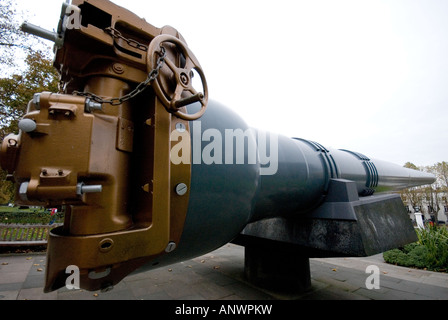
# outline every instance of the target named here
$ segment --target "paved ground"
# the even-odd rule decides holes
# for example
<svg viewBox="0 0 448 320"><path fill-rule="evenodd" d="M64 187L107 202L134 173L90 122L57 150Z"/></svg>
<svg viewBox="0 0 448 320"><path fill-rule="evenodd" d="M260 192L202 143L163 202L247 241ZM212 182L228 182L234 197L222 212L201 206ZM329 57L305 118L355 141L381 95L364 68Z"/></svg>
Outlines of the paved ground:
<svg viewBox="0 0 448 320"><path fill-rule="evenodd" d="M425 271L394 266L384 263L381 255L365 258L339 258L311 259L312 290L300 295L289 295L270 292L252 286L245 281L242 273L244 265L244 247L228 244L220 249L198 258L144 273L129 276L109 292L90 292L83 290L69 290L65 288L48 294L43 293L44 274L46 259L45 255L0 255L0 300L448 300L448 274ZM371 274L365 272L368 265L377 265L380 272L380 289L367 289L366 280Z"/></svg>

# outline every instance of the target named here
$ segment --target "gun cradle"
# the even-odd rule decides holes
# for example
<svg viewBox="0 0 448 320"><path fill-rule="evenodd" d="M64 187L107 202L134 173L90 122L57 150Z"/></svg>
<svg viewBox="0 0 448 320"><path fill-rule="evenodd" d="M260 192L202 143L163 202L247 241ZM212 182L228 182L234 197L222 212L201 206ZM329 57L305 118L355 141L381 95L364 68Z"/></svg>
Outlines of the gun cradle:
<svg viewBox="0 0 448 320"><path fill-rule="evenodd" d="M64 30L64 45L56 49L55 66L61 72L61 79L65 84L65 92L56 94L47 92L37 94L29 104L27 113L20 125L22 131L5 139L2 148L2 167L13 173L17 186L16 202L24 205L65 206L64 227L53 230L49 241L46 291L51 291L65 285L65 270L68 265L77 265L81 271L81 286L92 291L115 284L146 261L174 249L180 238L188 204L189 189L180 197L174 188L181 183L189 186L191 170L189 164L172 165L170 161L170 151L178 142L169 140L171 133L180 123L185 132L189 133L189 123L168 113L150 88L132 101L122 101L117 105L96 102L95 97L123 97L147 76L146 52L134 47L122 37L111 37L98 27L113 27L128 38L148 44L154 37L165 32L181 37L173 28L156 29L133 14L107 1L94 1L72 1L84 14L79 29ZM179 64L180 59L174 47L167 55ZM94 95L76 94L77 91Z"/></svg>

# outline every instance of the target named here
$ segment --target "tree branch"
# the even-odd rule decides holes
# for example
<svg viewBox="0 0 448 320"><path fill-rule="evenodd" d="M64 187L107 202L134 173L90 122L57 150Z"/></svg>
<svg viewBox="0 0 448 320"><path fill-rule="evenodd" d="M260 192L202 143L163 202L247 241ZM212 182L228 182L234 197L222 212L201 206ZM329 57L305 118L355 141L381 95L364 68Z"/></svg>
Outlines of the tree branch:
<svg viewBox="0 0 448 320"><path fill-rule="evenodd" d="M15 47L24 49L29 50L32 48L30 47L25 45L10 43L0 42L0 46L11 47Z"/></svg>

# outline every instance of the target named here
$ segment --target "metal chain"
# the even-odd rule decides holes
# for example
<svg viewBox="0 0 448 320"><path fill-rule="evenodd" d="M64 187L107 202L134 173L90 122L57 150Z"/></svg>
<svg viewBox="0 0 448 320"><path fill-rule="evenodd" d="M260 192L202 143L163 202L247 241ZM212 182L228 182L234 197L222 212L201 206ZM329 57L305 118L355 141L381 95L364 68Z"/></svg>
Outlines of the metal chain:
<svg viewBox="0 0 448 320"><path fill-rule="evenodd" d="M73 93L80 96L84 96L98 103L103 104L110 104L114 106L117 106L133 98L145 90L147 86L157 78L159 74L160 70L164 65L166 56L166 52L165 48L161 46L160 52L157 52L159 56L156 67L150 71L148 75L146 80L138 84L134 90L127 94L119 98L104 99L99 96L92 93L75 91ZM109 31L114 38L120 38L127 42L131 46L138 49L146 51L148 50L148 47L134 40L130 39L125 39L118 30L117 30L110 27L105 30Z"/></svg>
<svg viewBox="0 0 448 320"><path fill-rule="evenodd" d="M146 52L148 50L148 46L144 45L133 39L129 39L124 37L121 33L121 32L116 29L112 27L108 27L104 30L107 32L114 38L119 39L121 39L126 42L129 46Z"/></svg>

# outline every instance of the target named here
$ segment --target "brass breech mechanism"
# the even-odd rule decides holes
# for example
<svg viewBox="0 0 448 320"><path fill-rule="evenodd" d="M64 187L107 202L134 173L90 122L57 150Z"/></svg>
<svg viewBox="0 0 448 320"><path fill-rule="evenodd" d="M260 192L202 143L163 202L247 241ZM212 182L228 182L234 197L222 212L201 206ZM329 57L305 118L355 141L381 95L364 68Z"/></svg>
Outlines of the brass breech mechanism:
<svg viewBox="0 0 448 320"><path fill-rule="evenodd" d="M173 27L156 28L129 11L105 0L73 0L71 4L64 4L57 33L43 32L30 24L22 27L28 31L56 40L54 65L61 74L60 93L45 92L36 94L28 106L28 111L19 125L19 135L10 135L4 140L1 151L1 165L10 173L17 185L16 201L21 204L54 207L62 206L65 211L64 226L53 230L49 238L45 290L49 292L65 285L67 266L72 265L79 267L81 287L90 290L104 289L117 283L128 274L150 260L174 250L179 242L188 206L188 190L191 172L190 164L171 164L170 151L178 141L170 141L171 133L182 127L183 139L189 139L189 121L200 118L206 110L208 99L207 83L201 66L181 35ZM186 109L192 104L197 112L192 114ZM175 192L178 185L183 186L183 192Z"/></svg>

